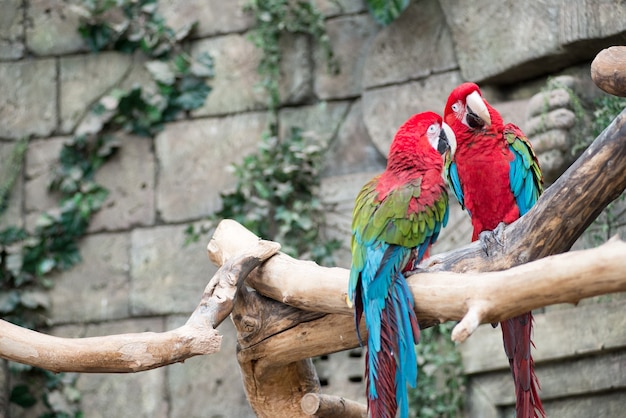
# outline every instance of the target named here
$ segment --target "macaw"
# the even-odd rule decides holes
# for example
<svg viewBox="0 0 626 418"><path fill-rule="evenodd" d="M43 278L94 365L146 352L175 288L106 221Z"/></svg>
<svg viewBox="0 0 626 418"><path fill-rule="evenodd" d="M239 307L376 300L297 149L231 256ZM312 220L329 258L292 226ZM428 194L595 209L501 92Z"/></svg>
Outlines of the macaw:
<svg viewBox="0 0 626 418"><path fill-rule="evenodd" d="M451 130L435 112L425 112L411 116L398 130L391 144L385 171L368 182L357 196L353 213L351 250L352 256L348 293L348 304L354 306L357 334L363 313L367 330L366 380L368 408L373 418L394 418L398 409L402 418L408 417L408 401L407 384L415 388L417 376L417 362L414 345L419 342L420 332L414 309L414 301L404 275L425 257L448 218L448 197L443 171L443 156L454 152L455 140Z"/></svg>
<svg viewBox="0 0 626 418"><path fill-rule="evenodd" d="M476 240L481 232L495 229L500 222L511 223L527 212L535 203L542 192L543 179L537 158L530 143L519 127L510 123L504 124L502 117L483 97L479 87L473 83L463 83L454 89L449 96L444 112L444 119L454 131L458 144L454 158L445 163L446 176L451 189L464 209L470 214L473 230L472 241ZM516 414L518 418L532 418L546 415L538 394L540 386L534 371L534 364L531 353L532 313L528 312L500 323L504 346L513 377L516 395Z"/></svg>

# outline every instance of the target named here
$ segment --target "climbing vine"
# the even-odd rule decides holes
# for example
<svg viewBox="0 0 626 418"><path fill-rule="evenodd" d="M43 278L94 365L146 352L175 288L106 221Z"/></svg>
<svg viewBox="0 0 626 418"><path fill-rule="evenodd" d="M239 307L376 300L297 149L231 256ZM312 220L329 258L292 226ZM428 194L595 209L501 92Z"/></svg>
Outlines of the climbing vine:
<svg viewBox="0 0 626 418"><path fill-rule="evenodd" d="M449 322L422 330L420 343L416 347L419 371L418 380L416 388L409 391L410 412L412 417L421 418L455 418L463 415L466 392L466 378L463 372L461 356L451 338L451 333L455 323Z"/></svg>
<svg viewBox="0 0 626 418"><path fill-rule="evenodd" d="M256 153L245 156L242 162L230 166L237 181L235 190L221 194L222 208L213 215L207 227L212 228L219 220L227 218L236 220L262 238L274 240L281 243L281 250L295 257L315 260L324 265L334 265L333 252L340 247L339 241L326 239L321 232L321 227L325 221L325 211L318 197L320 183L324 149L315 139L294 127L287 138L280 140L266 131ZM190 226L187 231L191 240L198 240L200 232L206 232L206 227L199 232Z"/></svg>
<svg viewBox="0 0 626 418"><path fill-rule="evenodd" d="M587 237L595 246L605 242L614 235L622 228L626 227L626 193L622 193L616 200L612 202L605 208L584 233L583 237ZM591 126L591 137L595 139L626 107L626 98L609 95L605 95L594 101L593 119Z"/></svg>
<svg viewBox="0 0 626 418"><path fill-rule="evenodd" d="M221 219L228 218L236 220L261 237L281 242L283 251L293 256L312 259L326 265L334 264L332 254L340 245L337 240L327 240L320 231L325 222L325 212L318 197L324 150L318 142L297 127L292 127L286 137L279 138L277 114L280 103L279 83L281 78L280 66L283 52L280 45L280 38L287 34L307 34L320 44L325 54L330 72L337 72L338 68L325 27L322 14L309 1L269 0L263 1L251 0L243 9L253 16L255 25L247 38L263 52L257 70L261 78L261 85L268 94L268 107L271 117L266 130L262 137L257 151L244 157L242 161L229 166L237 180L234 191L222 193L222 208L210 217L210 222L198 230L190 225L187 230L187 241L195 241L214 226Z"/></svg>
<svg viewBox="0 0 626 418"><path fill-rule="evenodd" d="M283 36L289 34L305 34L311 36L321 47L327 62L327 68L330 73L336 74L339 70L338 62L334 56L333 50L325 27L323 15L311 2L303 0L250 0L243 9L254 17L254 28L247 37L263 53L258 67L258 72L261 77L261 85L268 94L268 106L270 111L276 118L276 112L280 104L279 81L281 77L280 63L281 64L283 52L280 45L280 41Z"/></svg>
<svg viewBox="0 0 626 418"><path fill-rule="evenodd" d="M134 87L128 91L115 89L96 103L80 128L81 132L63 145L59 157L59 164L54 173L49 189L59 196L59 207L41 215L33 230L13 226L0 230L0 313L6 319L22 326L34 328L46 325L45 311L49 303L45 290L53 285L51 274L71 267L80 261L78 241L86 232L92 216L102 205L108 194L107 189L95 181L97 170L121 147L117 134L124 132L142 136L153 136L162 129L163 124L203 105L210 89L206 83L213 75L213 63L207 52L192 58L179 43L188 36L194 25L189 25L177 32L168 27L156 9L156 0L123 1L119 0L87 1L77 9L83 18L79 31L86 43L95 52L108 48L127 53L141 50L152 59L146 65L154 80L156 91L152 93L141 87ZM40 396L47 411L40 417L82 417L78 404L81 395L74 389L75 374L57 375L23 365L11 364L12 371L21 375L15 379L18 383L11 389L10 401L24 408L34 407ZM37 397L28 382L38 376L44 379L43 392ZM27 144L20 142L15 153L15 167L22 158ZM13 185L11 179L0 191L1 207L5 207L6 187Z"/></svg>

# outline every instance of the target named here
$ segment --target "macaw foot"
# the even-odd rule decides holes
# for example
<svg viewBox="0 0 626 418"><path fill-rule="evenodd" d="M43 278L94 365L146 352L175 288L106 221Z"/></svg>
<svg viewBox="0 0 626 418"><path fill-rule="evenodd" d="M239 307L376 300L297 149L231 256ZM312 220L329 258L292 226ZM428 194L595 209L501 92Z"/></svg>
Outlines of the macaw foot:
<svg viewBox="0 0 626 418"><path fill-rule="evenodd" d="M491 256L503 252L505 244L504 229L506 226L506 224L502 222L492 231L484 231L480 233L479 237L479 241L482 246L484 251Z"/></svg>

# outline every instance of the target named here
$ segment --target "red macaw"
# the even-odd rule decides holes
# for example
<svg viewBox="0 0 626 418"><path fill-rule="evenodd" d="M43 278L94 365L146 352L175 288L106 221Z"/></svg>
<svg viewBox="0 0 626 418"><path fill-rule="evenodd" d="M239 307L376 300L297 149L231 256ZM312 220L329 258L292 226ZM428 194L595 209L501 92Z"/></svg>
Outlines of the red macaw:
<svg viewBox="0 0 626 418"><path fill-rule="evenodd" d="M450 186L460 203L469 213L473 227L472 240L476 240L481 232L495 229L500 222L511 223L527 212L535 203L542 192L543 177L536 156L528 139L516 125L510 123L504 124L501 115L483 98L478 86L473 83L463 83L454 89L449 96L444 112L444 119L454 131L458 144L454 158L446 164L446 175ZM540 386L534 371L534 364L531 354L532 313L528 312L500 323L502 330L505 352L508 357L516 391L516 413L518 418L532 418L545 415L538 393Z"/></svg>
<svg viewBox="0 0 626 418"><path fill-rule="evenodd" d="M442 154L453 153L455 146L454 135L438 114L426 112L412 116L398 130L390 147L386 170L366 184L356 198L352 226L352 259L347 302L354 305L357 330L363 313L368 333L367 344L366 375L368 408L373 418L394 418L399 407L401 418L408 417L407 384L415 388L417 376L417 363L414 345L418 343L420 333L414 310L414 302L403 273L412 269L425 255L448 219L448 198L443 172Z"/></svg>

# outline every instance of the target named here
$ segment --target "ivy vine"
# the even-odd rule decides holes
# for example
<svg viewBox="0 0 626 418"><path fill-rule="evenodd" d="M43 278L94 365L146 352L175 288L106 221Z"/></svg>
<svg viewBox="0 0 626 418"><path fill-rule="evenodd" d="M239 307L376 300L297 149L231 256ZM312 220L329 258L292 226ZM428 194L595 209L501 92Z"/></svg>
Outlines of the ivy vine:
<svg viewBox="0 0 626 418"><path fill-rule="evenodd" d="M463 372L462 360L460 354L451 338L451 333L455 323L447 322L421 331L420 343L416 347L419 370L419 374L416 388L409 391L409 403L412 416L418 418L455 418L463 415L465 403L467 379Z"/></svg>
<svg viewBox="0 0 626 418"><path fill-rule="evenodd" d="M617 199L610 203L606 207L588 228L584 233L591 238L591 242L596 245L604 243L626 226L626 192L620 195ZM594 101L593 119L591 126L591 135L594 139L601 134L609 125L626 107L626 98L609 95L604 95Z"/></svg>
<svg viewBox="0 0 626 418"><path fill-rule="evenodd" d="M311 36L321 47L327 61L327 68L330 73L335 74L339 72L339 64L335 57L325 26L324 18L320 11L310 2L306 0L251 0L245 5L244 10L252 15L255 23L253 29L247 37L263 53L258 67L258 72L261 77L261 85L268 94L268 106L271 114L275 116L280 103L279 81L281 77L280 68L283 52L280 46L280 39L286 34L305 34Z"/></svg>
<svg viewBox="0 0 626 418"><path fill-rule="evenodd" d="M50 183L50 189L58 193L60 204L58 208L41 215L33 231L12 225L0 231L0 313L6 319L24 327L35 328L46 325L45 311L50 301L43 290L52 287L51 273L68 269L80 261L78 241L86 232L92 216L102 205L108 194L106 188L94 181L97 170L122 146L116 135L122 131L142 136L153 136L161 130L164 124L202 106L211 89L206 83L213 75L213 62L207 53L192 58L182 47L180 42L188 36L194 25L189 25L177 32L168 27L156 9L156 0L108 0L98 1L86 0L83 7L78 9L83 17L79 31L86 43L95 52L108 48L129 54L139 49L154 60L147 63L147 68L153 76L157 92L150 93L139 86L127 91L115 89L96 103L81 127L82 134L75 136L63 145L59 158L60 163ZM56 375L39 369L12 363L11 370L23 376L15 379L19 382L11 389L10 401L24 408L30 408L39 402L28 382L35 377L44 378L44 389L40 396L47 411L40 417L79 417L83 415L77 404L80 398L73 386L75 379L73 374ZM0 191L0 208L6 207L6 197L14 179L10 179ZM27 142L19 142L13 159L16 167L23 156ZM61 394L67 402L55 402ZM19 169L12 169L16 177Z"/></svg>

